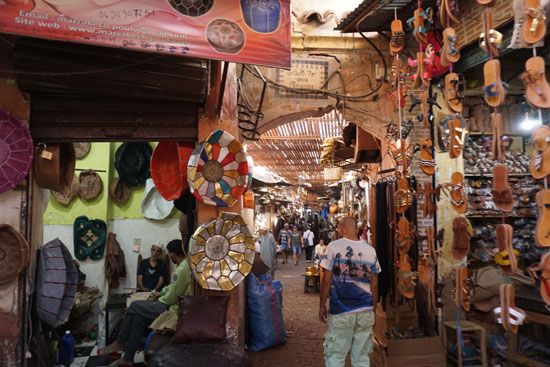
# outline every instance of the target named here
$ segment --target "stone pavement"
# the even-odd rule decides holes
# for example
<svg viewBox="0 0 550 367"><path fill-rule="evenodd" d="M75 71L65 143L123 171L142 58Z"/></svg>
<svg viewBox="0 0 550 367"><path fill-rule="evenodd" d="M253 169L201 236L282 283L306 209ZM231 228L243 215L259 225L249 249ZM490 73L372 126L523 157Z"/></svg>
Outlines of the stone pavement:
<svg viewBox="0 0 550 367"><path fill-rule="evenodd" d="M302 275L305 270L306 262L302 259L298 266L293 266L290 260L285 266L279 258L278 269L275 273L275 279L281 281L283 286L283 315L288 334L286 344L263 351L257 352L249 352L250 359L253 367L303 367L324 366L323 349L324 333L327 326L319 320L318 315L319 295L311 293L304 294L304 281Z"/></svg>

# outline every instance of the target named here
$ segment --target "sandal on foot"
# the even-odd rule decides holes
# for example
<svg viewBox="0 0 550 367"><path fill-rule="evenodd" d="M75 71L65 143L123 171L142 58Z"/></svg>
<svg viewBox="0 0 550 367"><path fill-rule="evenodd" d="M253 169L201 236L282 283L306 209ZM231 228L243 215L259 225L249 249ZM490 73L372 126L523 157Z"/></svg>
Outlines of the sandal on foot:
<svg viewBox="0 0 550 367"><path fill-rule="evenodd" d="M493 133L492 140L492 152L493 160L501 162L504 160L504 150L502 145L503 123L503 116L499 113L491 113L491 117L492 133Z"/></svg>
<svg viewBox="0 0 550 367"><path fill-rule="evenodd" d="M449 154L451 158L456 158L460 156L462 152L462 149L464 145L467 132L466 128L462 128L462 122L457 118L456 118L448 122L449 134Z"/></svg>
<svg viewBox="0 0 550 367"><path fill-rule="evenodd" d="M433 144L431 139L427 138L422 144L420 154L420 166L422 171L427 175L431 176L435 174L435 161L432 152Z"/></svg>
<svg viewBox="0 0 550 367"><path fill-rule="evenodd" d="M538 213L537 223L535 231L535 244L539 247L550 247L550 189L543 189L536 194L536 201L537 205Z"/></svg>
<svg viewBox="0 0 550 367"><path fill-rule="evenodd" d="M402 51L404 44L405 38L405 34L401 20L395 20L391 22L391 30L392 34L390 42L390 49L391 53L395 55Z"/></svg>
<svg viewBox="0 0 550 367"><path fill-rule="evenodd" d="M492 107L496 107L500 106L503 102L505 98L506 93L503 84L501 80L501 68L499 60L488 60L484 65L484 85L483 89L484 93L484 97L487 104Z"/></svg>
<svg viewBox="0 0 550 367"><path fill-rule="evenodd" d="M455 260L463 260L468 254L470 250L471 229L471 225L467 219L463 217L455 217L453 220L453 234L452 251L452 255Z"/></svg>
<svg viewBox="0 0 550 367"><path fill-rule="evenodd" d="M441 65L444 66L449 66L449 65L457 62L460 58L460 52L457 45L457 37L455 29L448 27L443 32L443 47L441 51Z"/></svg>
<svg viewBox="0 0 550 367"><path fill-rule="evenodd" d="M462 97L460 91L460 76L456 73L450 73L445 76L444 81L444 92L445 102L450 111L457 113L461 113L463 109L462 101Z"/></svg>
<svg viewBox="0 0 550 367"><path fill-rule="evenodd" d="M493 187L491 192L494 203L499 210L506 213L510 213L513 209L514 199L512 189L508 182L508 174L509 176L508 168L504 165L498 164L493 169Z"/></svg>
<svg viewBox="0 0 550 367"><path fill-rule="evenodd" d="M542 7L539 0L523 0L523 2L525 13L525 21L522 34L524 40L529 44L534 44L540 41L545 36L546 32L546 16Z"/></svg>
<svg viewBox="0 0 550 367"><path fill-rule="evenodd" d="M533 156L530 163L530 172L534 179L542 179L550 174L550 126L543 125L534 130L532 137L534 147Z"/></svg>
<svg viewBox="0 0 550 367"><path fill-rule="evenodd" d="M533 107L546 109L550 107L550 85L546 79L545 70L545 60L541 56L536 57L532 57L527 60L525 66L525 72L519 77L524 83L526 88L525 92L525 96L527 100Z"/></svg>
<svg viewBox="0 0 550 367"><path fill-rule="evenodd" d="M459 214L464 214L467 210L467 206L466 195L464 189L464 177L462 173L458 172L454 172L451 176L451 182L445 185L446 188L449 192L449 196L453 209Z"/></svg>
<svg viewBox="0 0 550 367"><path fill-rule="evenodd" d="M519 255L519 251L513 249L512 242L512 238L513 230L511 226L507 224L498 224L496 227L496 241L498 248L499 252L495 255L494 259L496 264L499 265L502 271L508 274L514 274L517 269L517 260L516 255Z"/></svg>

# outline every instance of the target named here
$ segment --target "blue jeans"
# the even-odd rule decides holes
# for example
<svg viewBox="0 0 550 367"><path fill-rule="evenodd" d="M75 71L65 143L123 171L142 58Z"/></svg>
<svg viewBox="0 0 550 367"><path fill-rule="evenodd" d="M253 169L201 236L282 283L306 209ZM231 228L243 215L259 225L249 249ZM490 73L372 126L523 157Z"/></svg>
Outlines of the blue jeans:
<svg viewBox="0 0 550 367"><path fill-rule="evenodd" d="M293 245L292 248L293 254L296 255L300 255L301 253L301 245Z"/></svg>

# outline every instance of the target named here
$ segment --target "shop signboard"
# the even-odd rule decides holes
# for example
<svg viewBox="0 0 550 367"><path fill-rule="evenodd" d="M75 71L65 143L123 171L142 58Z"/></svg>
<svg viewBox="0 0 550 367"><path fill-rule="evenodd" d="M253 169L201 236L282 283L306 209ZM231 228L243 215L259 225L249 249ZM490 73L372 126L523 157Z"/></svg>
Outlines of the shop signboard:
<svg viewBox="0 0 550 367"><path fill-rule="evenodd" d="M286 68L290 68L290 0L4 0L0 0L0 32L35 37L169 54Z"/></svg>

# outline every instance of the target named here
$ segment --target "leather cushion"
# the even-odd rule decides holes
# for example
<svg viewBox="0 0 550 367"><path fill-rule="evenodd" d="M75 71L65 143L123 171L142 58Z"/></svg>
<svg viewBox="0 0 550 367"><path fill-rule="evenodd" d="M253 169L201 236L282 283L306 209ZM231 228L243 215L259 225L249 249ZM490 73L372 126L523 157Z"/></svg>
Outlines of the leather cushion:
<svg viewBox="0 0 550 367"><path fill-rule="evenodd" d="M226 337L226 318L229 296L185 296L180 298L180 304L179 308L181 313L176 332L173 339L174 343L220 342Z"/></svg>

